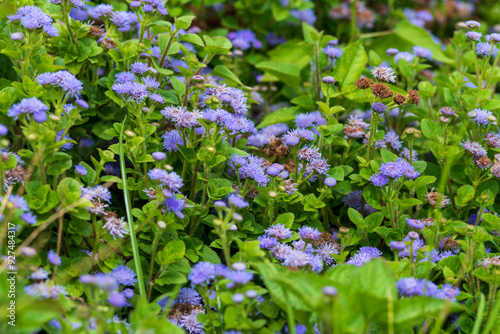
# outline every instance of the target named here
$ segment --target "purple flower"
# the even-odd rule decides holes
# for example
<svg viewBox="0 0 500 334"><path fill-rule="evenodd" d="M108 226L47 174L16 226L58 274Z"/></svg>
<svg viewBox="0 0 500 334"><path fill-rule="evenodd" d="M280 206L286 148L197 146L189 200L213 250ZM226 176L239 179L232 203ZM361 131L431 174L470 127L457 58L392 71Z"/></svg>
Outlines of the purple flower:
<svg viewBox="0 0 500 334"><path fill-rule="evenodd" d="M122 265L118 265L111 273L111 276L116 279L117 282L122 285L127 286L134 286L137 281L136 275L134 271L130 268Z"/></svg>
<svg viewBox="0 0 500 334"><path fill-rule="evenodd" d="M128 82L132 82L135 80L135 76L134 73L130 72L120 72L115 75L115 79L116 83L123 84Z"/></svg>
<svg viewBox="0 0 500 334"><path fill-rule="evenodd" d="M21 215L21 219L25 221L28 225L35 225L37 222L37 216L30 212L26 212L22 214Z"/></svg>
<svg viewBox="0 0 500 334"><path fill-rule="evenodd" d="M299 228L298 232L299 236L303 239L310 240L317 240L320 236L321 238L321 232L319 232L316 228L312 228L308 226L304 226L300 228Z"/></svg>
<svg viewBox="0 0 500 334"><path fill-rule="evenodd" d="M397 64L401 58L402 59L403 59L410 63L412 63L414 59L415 56L412 54L408 52L401 52L397 54L396 54L394 58L394 60Z"/></svg>
<svg viewBox="0 0 500 334"><path fill-rule="evenodd" d="M368 262L373 259L380 257L383 253L375 247L371 247L365 246L366 247L361 247L357 253L349 260L346 263L351 265L360 266L367 262Z"/></svg>
<svg viewBox="0 0 500 334"><path fill-rule="evenodd" d="M347 206L359 211L363 208L363 200L362 191L360 190L355 190L357 191L352 191L347 195L343 198L343 204Z"/></svg>
<svg viewBox="0 0 500 334"><path fill-rule="evenodd" d="M100 18L105 17L110 15L114 8L112 5L101 4L94 8L93 15L91 15L95 18Z"/></svg>
<svg viewBox="0 0 500 334"><path fill-rule="evenodd" d="M377 102L372 105L372 110L377 113L379 114L383 114L386 110L386 105L382 103L378 102Z"/></svg>
<svg viewBox="0 0 500 334"><path fill-rule="evenodd" d="M149 67L147 63L144 63L136 61L136 62L131 65L131 69L132 73L138 74L142 74L146 73L149 69Z"/></svg>
<svg viewBox="0 0 500 334"><path fill-rule="evenodd" d="M61 265L61 260L58 254L52 250L49 250L47 257L48 257L49 262L53 264L58 266Z"/></svg>
<svg viewBox="0 0 500 334"><path fill-rule="evenodd" d="M129 17L127 12L112 12L111 15L111 22L113 22L118 28L118 30L122 31L126 31L130 30L130 17Z"/></svg>
<svg viewBox="0 0 500 334"><path fill-rule="evenodd" d="M323 52L331 59L336 59L341 57L343 53L343 50L337 47L336 47L328 45L323 49Z"/></svg>
<svg viewBox="0 0 500 334"><path fill-rule="evenodd" d="M246 271L234 271L230 272L227 278L231 280L232 282L236 284L245 285L253 279L253 274Z"/></svg>
<svg viewBox="0 0 500 334"><path fill-rule="evenodd" d="M184 287L179 290L178 298L176 299L175 303L184 303L192 305L201 305L202 296L194 289L192 288Z"/></svg>
<svg viewBox="0 0 500 334"><path fill-rule="evenodd" d="M187 315L183 315L180 319L178 325L185 329L186 329L187 332L191 334L201 334L205 333L203 323L199 322L197 319L197 313L194 312Z"/></svg>
<svg viewBox="0 0 500 334"><path fill-rule="evenodd" d="M489 124L491 120L489 119L493 114L493 113L485 109L481 109L477 108L468 113L469 117L473 118L476 123L483 126L484 127Z"/></svg>
<svg viewBox="0 0 500 334"><path fill-rule="evenodd" d="M377 187L382 187L388 184L389 180L384 174L380 173L379 173L371 176L370 180L374 186L375 185Z"/></svg>
<svg viewBox="0 0 500 334"><path fill-rule="evenodd" d="M265 235L258 237L258 241L260 242L260 247L263 249L270 249L274 247L278 244L278 240L277 238Z"/></svg>
<svg viewBox="0 0 500 334"><path fill-rule="evenodd" d="M162 152L153 152L152 155L155 160L160 161L165 159L166 158L166 154Z"/></svg>
<svg viewBox="0 0 500 334"><path fill-rule="evenodd" d="M121 293L117 291L114 291L110 293L108 298L107 300L112 306L120 308L124 307L128 305L128 303L124 295Z"/></svg>
<svg viewBox="0 0 500 334"><path fill-rule="evenodd" d="M166 208L168 212L173 212L178 218L182 219L184 218L184 214L182 212L186 204L186 202L184 198L180 198L170 197L171 198L166 198L165 201Z"/></svg>
<svg viewBox="0 0 500 334"><path fill-rule="evenodd" d="M207 262L198 262L193 266L190 274L188 278L193 285L203 285L208 283L216 277L216 270L215 266L211 263Z"/></svg>
<svg viewBox="0 0 500 334"><path fill-rule="evenodd" d="M396 162L389 162L381 165L380 170L381 173L385 176L389 178L395 179L399 178L403 176L403 172Z"/></svg>
<svg viewBox="0 0 500 334"><path fill-rule="evenodd" d="M390 247L395 250L397 251L401 251L406 249L406 244L403 242L395 241L391 241L390 243Z"/></svg>
<svg viewBox="0 0 500 334"><path fill-rule="evenodd" d="M401 149L402 145L402 141L399 140L399 136L393 131L391 129L384 137L385 143L391 148L397 151L398 151Z"/></svg>
<svg viewBox="0 0 500 334"><path fill-rule="evenodd" d="M331 255L334 254L339 254L339 248L336 244L330 243L325 243L319 247L316 252L316 256L324 263L328 265L333 265L335 261Z"/></svg>
<svg viewBox="0 0 500 334"><path fill-rule="evenodd" d="M122 291L122 294L128 299L132 298L134 295L134 291L132 289L128 288L127 288Z"/></svg>
<svg viewBox="0 0 500 334"><path fill-rule="evenodd" d="M466 37L470 39L471 40L475 41L479 41L481 39L482 35L481 33L473 31L470 31L466 33Z"/></svg>
<svg viewBox="0 0 500 334"><path fill-rule="evenodd" d="M24 35L20 32L15 32L13 33L12 33L10 37L11 37L11 39L16 41L19 40L23 39L24 37Z"/></svg>
<svg viewBox="0 0 500 334"><path fill-rule="evenodd" d="M390 48L386 50L387 55L392 56L393 56L399 53L399 50L394 48Z"/></svg>
<svg viewBox="0 0 500 334"><path fill-rule="evenodd" d="M290 229L285 227L283 224L277 224L273 225L264 231L270 236L272 236L277 238L281 240L290 238L292 237L292 233Z"/></svg>
<svg viewBox="0 0 500 334"><path fill-rule="evenodd" d="M460 146L462 146L466 152L472 155L477 158L482 156L486 156L487 154L486 150L477 142L465 141L467 142L460 143Z"/></svg>
<svg viewBox="0 0 500 334"><path fill-rule="evenodd" d="M23 27L29 30L41 28L48 34L53 37L58 36L59 32L52 24L53 20L50 16L46 15L41 9L35 6L24 6L20 8L15 14L8 16L9 21L16 22L20 22Z"/></svg>
<svg viewBox="0 0 500 334"><path fill-rule="evenodd" d="M178 145L184 146L184 143L178 131L176 130L166 131L165 134L161 137L164 139L163 144L163 146L167 151L172 152L177 152L178 150L177 144Z"/></svg>
<svg viewBox="0 0 500 334"><path fill-rule="evenodd" d="M430 60L432 60L433 54L429 49L422 47L418 46L414 46L413 49L415 56L422 58L426 58Z"/></svg>
<svg viewBox="0 0 500 334"><path fill-rule="evenodd" d="M319 111L315 111L310 113L300 114L296 116L295 123L298 128L308 128L312 126L326 125L326 121L323 117L321 113Z"/></svg>
<svg viewBox="0 0 500 334"><path fill-rule="evenodd" d="M337 183L337 181L332 177L328 177L326 178L325 178L324 182L326 186L330 187L334 187Z"/></svg>
<svg viewBox="0 0 500 334"><path fill-rule="evenodd" d="M490 52L491 53L491 57L495 58L497 56L498 52L498 48L492 44L490 43L484 42L480 42L476 44L476 52L478 56L486 57L490 56Z"/></svg>
<svg viewBox="0 0 500 334"><path fill-rule="evenodd" d="M75 167L75 172L83 176L87 174L88 171L86 169L83 165L79 164L76 166Z"/></svg>
<svg viewBox="0 0 500 334"><path fill-rule="evenodd" d="M243 208L248 207L249 203L244 200L241 196L233 194L230 194L228 197L228 202L237 208Z"/></svg>
<svg viewBox="0 0 500 334"><path fill-rule="evenodd" d="M16 119L22 114L33 114L33 118L38 122L43 122L47 120L46 112L50 109L45 104L35 97L31 98L27 98L23 99L20 103L13 105L8 111L7 115Z"/></svg>
<svg viewBox="0 0 500 334"><path fill-rule="evenodd" d="M60 88L70 96L74 96L79 95L83 88L83 83L79 80L70 72L65 70L61 70L56 72L50 73L49 72L38 75L37 81L43 86L55 86Z"/></svg>
<svg viewBox="0 0 500 334"><path fill-rule="evenodd" d="M104 217L106 222L104 226L104 228L108 230L109 234L114 238L118 237L119 238L124 238L124 234L125 234L129 233L126 227L126 223L124 222L124 218L119 218L113 215L109 215Z"/></svg>
<svg viewBox="0 0 500 334"><path fill-rule="evenodd" d="M417 229L417 230L421 230L424 228L425 224L419 220L416 219L406 218L406 222L410 228Z"/></svg>

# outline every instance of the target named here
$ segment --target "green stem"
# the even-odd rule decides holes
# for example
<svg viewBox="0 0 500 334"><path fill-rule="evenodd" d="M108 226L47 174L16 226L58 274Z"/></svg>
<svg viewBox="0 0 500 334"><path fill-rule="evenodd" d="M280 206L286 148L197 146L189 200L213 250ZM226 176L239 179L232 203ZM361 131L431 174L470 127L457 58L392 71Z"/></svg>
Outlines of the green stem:
<svg viewBox="0 0 500 334"><path fill-rule="evenodd" d="M141 297L145 297L146 293L145 288L142 271L139 255L139 251L135 231L134 224L131 212L131 207L129 195L128 191L126 170L125 165L125 156L123 152L123 134L125 126L128 116L125 116L121 126L120 134L119 139L119 147L120 163L122 182L126 213L128 223L128 227L131 241L134 261L140 293Z"/></svg>
<svg viewBox="0 0 500 334"><path fill-rule="evenodd" d="M152 288L154 285L152 278L153 280L153 275L155 262L155 258L158 245L159 241L159 237L161 233L159 229L155 234L155 236L153 244L153 251L151 259L150 272L148 283L149 284L148 288L147 297L148 302L150 299Z"/></svg>

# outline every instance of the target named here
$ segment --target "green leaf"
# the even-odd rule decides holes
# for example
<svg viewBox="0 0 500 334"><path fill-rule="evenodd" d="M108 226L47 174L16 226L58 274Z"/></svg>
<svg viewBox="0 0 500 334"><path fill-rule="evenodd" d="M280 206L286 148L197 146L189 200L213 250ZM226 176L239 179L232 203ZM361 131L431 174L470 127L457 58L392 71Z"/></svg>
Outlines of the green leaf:
<svg viewBox="0 0 500 334"><path fill-rule="evenodd" d="M363 216L356 210L352 208L349 208L348 211L348 215L350 219L357 227L362 229L366 228L367 224L363 218Z"/></svg>
<svg viewBox="0 0 500 334"><path fill-rule="evenodd" d="M176 29L183 29L185 30L189 28L191 24L191 23L195 17L196 16L181 16L183 17L175 18L175 25Z"/></svg>
<svg viewBox="0 0 500 334"><path fill-rule="evenodd" d="M217 65L212 71L211 73L212 75L220 77L224 79L229 83L234 85L235 84L243 86L243 84L237 76L230 70L226 67L221 65Z"/></svg>
<svg viewBox="0 0 500 334"><path fill-rule="evenodd" d="M414 25L407 21L402 21L396 25L396 26L393 30L395 35L408 42L413 45L424 46L432 51L434 59L444 63L453 63L452 59L446 57L441 49L440 45L436 44L433 39L431 35L425 30L421 28Z"/></svg>
<svg viewBox="0 0 500 334"><path fill-rule="evenodd" d="M376 212L368 216L363 220L365 220L365 224L368 225L368 230L371 232L376 228L380 226L384 218L384 215L380 212Z"/></svg>
<svg viewBox="0 0 500 334"><path fill-rule="evenodd" d="M267 126L279 123L286 123L295 120L296 116L302 112L302 109L298 107L290 107L286 108L282 108L272 113L266 115L262 121L257 127L259 129Z"/></svg>
<svg viewBox="0 0 500 334"><path fill-rule="evenodd" d="M257 68L273 75L280 79L284 83L293 87L298 87L300 80L300 69L296 64L292 63L287 63L275 61L263 61L256 65Z"/></svg>
<svg viewBox="0 0 500 334"><path fill-rule="evenodd" d="M293 213L288 212L281 215L276 219L276 224L281 224L288 228L291 228L292 225L295 217Z"/></svg>
<svg viewBox="0 0 500 334"><path fill-rule="evenodd" d="M342 57L337 62L334 69L333 75L336 79L338 81L342 83L342 89L353 85L355 81L359 78L363 71L367 62L368 57L363 46L363 40L358 40L345 48Z"/></svg>
<svg viewBox="0 0 500 334"><path fill-rule="evenodd" d="M164 249L158 252L156 260L163 266L167 266L180 260L184 257L185 251L185 243L181 240L177 239L168 243L164 248Z"/></svg>

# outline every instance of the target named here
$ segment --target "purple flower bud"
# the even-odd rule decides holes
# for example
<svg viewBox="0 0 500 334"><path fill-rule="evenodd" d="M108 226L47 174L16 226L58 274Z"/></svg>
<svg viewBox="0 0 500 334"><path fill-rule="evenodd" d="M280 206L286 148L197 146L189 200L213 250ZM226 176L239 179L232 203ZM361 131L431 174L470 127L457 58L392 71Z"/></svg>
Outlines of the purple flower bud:
<svg viewBox="0 0 500 334"><path fill-rule="evenodd" d="M232 301L236 303L240 303L244 301L245 297L244 295L240 293L237 293L232 296Z"/></svg>
<svg viewBox="0 0 500 334"><path fill-rule="evenodd" d="M322 78L322 82L328 85L334 84L335 82L335 78L331 76L327 76Z"/></svg>
<svg viewBox="0 0 500 334"><path fill-rule="evenodd" d="M412 239L416 239L420 236L419 235L418 233L414 231L410 231L408 234L408 238L409 237Z"/></svg>
<svg viewBox="0 0 500 334"><path fill-rule="evenodd" d="M20 32L16 32L12 33L10 37L11 37L11 39L15 41L20 40L24 38L24 35Z"/></svg>
<svg viewBox="0 0 500 334"><path fill-rule="evenodd" d="M338 290L335 287L331 286L325 286L322 291L323 291L324 294L330 296L336 296L338 294Z"/></svg>
<svg viewBox="0 0 500 334"><path fill-rule="evenodd" d="M166 158L166 154L162 152L156 152L152 153L153 158L158 161L164 160Z"/></svg>
<svg viewBox="0 0 500 334"><path fill-rule="evenodd" d="M326 186L331 187L335 186L337 183L337 181L332 177L328 177L326 178L325 178L324 182Z"/></svg>
<svg viewBox="0 0 500 334"><path fill-rule="evenodd" d="M406 249L406 244L403 242L395 241L391 241L390 243L390 247L395 250L397 251L401 251L405 249Z"/></svg>
<svg viewBox="0 0 500 334"><path fill-rule="evenodd" d="M4 136L7 135L8 131L8 129L5 125L1 124L0 125L0 135Z"/></svg>

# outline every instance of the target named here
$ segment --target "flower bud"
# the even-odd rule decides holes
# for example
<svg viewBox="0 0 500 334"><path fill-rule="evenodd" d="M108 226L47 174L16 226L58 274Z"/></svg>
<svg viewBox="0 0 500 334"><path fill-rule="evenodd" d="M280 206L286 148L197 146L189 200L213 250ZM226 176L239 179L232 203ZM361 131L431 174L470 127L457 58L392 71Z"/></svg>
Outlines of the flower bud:
<svg viewBox="0 0 500 334"><path fill-rule="evenodd" d="M450 119L449 118L444 116L440 116L439 119L441 123L446 124L450 122Z"/></svg>
<svg viewBox="0 0 500 334"><path fill-rule="evenodd" d="M324 286L322 290L323 294L330 296L336 296L338 294L338 290L335 287L331 286Z"/></svg>
<svg viewBox="0 0 500 334"><path fill-rule="evenodd" d="M163 229L165 229L167 225L164 221L158 221L157 224L158 228Z"/></svg>
<svg viewBox="0 0 500 334"><path fill-rule="evenodd" d="M35 140L37 137L38 136L34 133L30 133L26 135L26 138L31 141Z"/></svg>
<svg viewBox="0 0 500 334"><path fill-rule="evenodd" d="M223 223L223 221L219 219L214 219L213 221L214 225L219 226L221 226Z"/></svg>
<svg viewBox="0 0 500 334"><path fill-rule="evenodd" d="M345 234L349 233L349 228L345 227L340 227L339 229L339 233L341 234Z"/></svg>
<svg viewBox="0 0 500 334"><path fill-rule="evenodd" d="M129 137L135 137L136 135L136 133L134 131L130 130L125 130L125 135L127 135Z"/></svg>
<svg viewBox="0 0 500 334"><path fill-rule="evenodd" d="M283 185L279 185L278 188L280 191L285 191L286 189L287 188Z"/></svg>
<svg viewBox="0 0 500 334"><path fill-rule="evenodd" d="M216 148L215 147L210 145L211 146L207 146L206 148L208 152L212 153L216 152Z"/></svg>
<svg viewBox="0 0 500 334"><path fill-rule="evenodd" d="M50 117L49 118L55 121L60 121L60 117L56 115L52 114L48 116Z"/></svg>
<svg viewBox="0 0 500 334"><path fill-rule="evenodd" d="M268 197L274 198L278 195L275 191L269 191L268 195L270 196Z"/></svg>
<svg viewBox="0 0 500 334"><path fill-rule="evenodd" d="M173 170L173 167L171 165L167 164L165 164L164 167L168 172L169 170L169 172Z"/></svg>

